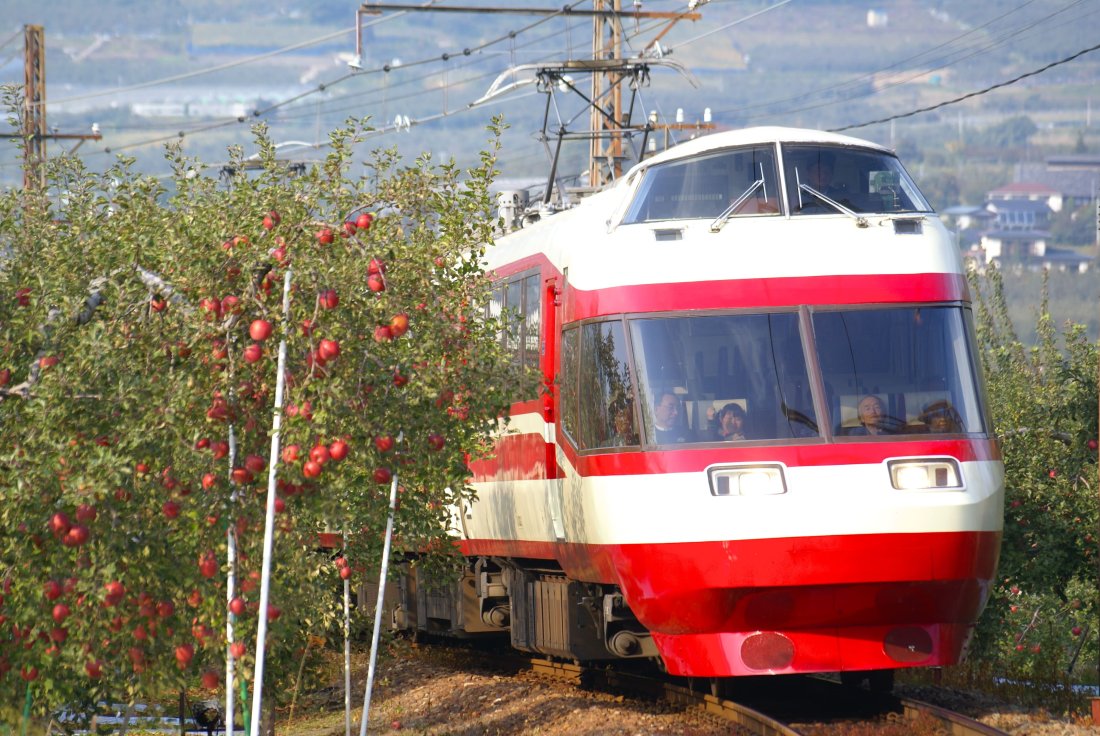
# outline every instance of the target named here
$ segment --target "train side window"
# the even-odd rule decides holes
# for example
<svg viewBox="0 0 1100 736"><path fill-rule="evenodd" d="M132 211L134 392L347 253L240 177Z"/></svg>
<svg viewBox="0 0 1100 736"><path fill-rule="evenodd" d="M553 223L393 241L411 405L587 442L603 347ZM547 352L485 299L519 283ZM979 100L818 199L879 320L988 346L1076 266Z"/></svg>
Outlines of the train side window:
<svg viewBox="0 0 1100 736"><path fill-rule="evenodd" d="M578 445L578 421L577 417L578 409L577 398L578 364L580 341L580 328L575 328L563 330L561 340L561 365L559 378L559 404L562 428L566 436L571 439L574 445Z"/></svg>
<svg viewBox="0 0 1100 736"><path fill-rule="evenodd" d="M589 449L633 445L638 443L633 421L633 387L629 371L624 329L621 320L585 324L581 329L578 384L578 441L581 449Z"/></svg>
<svg viewBox="0 0 1100 736"><path fill-rule="evenodd" d="M512 356L513 363L524 368L537 368L539 362L540 304L539 273L522 274L499 282L493 286L488 307L488 317L502 319L502 329L499 337L503 346Z"/></svg>

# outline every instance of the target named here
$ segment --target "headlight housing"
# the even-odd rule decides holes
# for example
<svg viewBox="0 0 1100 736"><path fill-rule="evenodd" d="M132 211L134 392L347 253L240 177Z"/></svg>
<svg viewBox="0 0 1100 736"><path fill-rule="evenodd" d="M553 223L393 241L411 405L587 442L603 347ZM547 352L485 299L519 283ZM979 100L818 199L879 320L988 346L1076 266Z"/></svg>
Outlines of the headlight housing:
<svg viewBox="0 0 1100 736"><path fill-rule="evenodd" d="M779 464L767 463L769 464L749 464L733 466L723 466L709 469L708 473L712 495L719 496L759 496L784 494L786 490L783 466Z"/></svg>
<svg viewBox="0 0 1100 736"><path fill-rule="evenodd" d="M891 483L895 489L907 491L916 490L965 490L957 461L953 458L909 458L888 461Z"/></svg>

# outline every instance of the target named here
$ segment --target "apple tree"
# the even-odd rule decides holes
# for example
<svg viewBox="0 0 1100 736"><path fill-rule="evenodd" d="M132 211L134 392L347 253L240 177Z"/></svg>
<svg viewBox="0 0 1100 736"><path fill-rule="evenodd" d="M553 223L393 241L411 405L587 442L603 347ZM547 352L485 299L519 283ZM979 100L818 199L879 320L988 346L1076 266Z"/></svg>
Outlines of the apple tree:
<svg viewBox="0 0 1100 736"><path fill-rule="evenodd" d="M333 632L341 570L375 565L380 554L391 478L398 475L401 495L395 530L405 547L449 556L447 505L469 495L467 460L485 453L514 392L529 392L535 381L516 372L496 337L500 325L484 316L489 287L479 259L492 234L489 196L495 139L478 166L465 171L425 155L406 165L392 150L372 152L364 175L352 174L365 125L351 121L331 135L325 160L301 170L282 165L263 126L255 128L255 157L233 148L228 165L213 169L169 146L173 175L167 180L141 175L123 155L99 175L69 156L47 162L44 186L0 194L0 703L18 704L29 687L38 713L106 700L132 702L187 685L220 686L227 652L226 618L234 615L237 673L249 679L258 617L269 620L265 694L288 694L312 642ZM270 609L257 611L268 480L278 487ZM347 530L354 541L351 565L334 563L334 551L318 549L321 529ZM280 363L284 382L279 455L270 457ZM228 540L236 546L235 595L228 601Z"/></svg>
<svg viewBox="0 0 1100 736"><path fill-rule="evenodd" d="M998 578L989 606L979 628L977 654L1000 670L1025 675L1094 672L1097 659L1098 564L1097 425L1098 346L1088 340L1081 326L1071 325L1060 331L1050 318L1045 290L1038 316L1038 343L1031 348L1020 341L1008 316L999 272L993 267L982 277L972 273L971 286L977 296L978 333L996 432L1001 444L1006 469L1006 509Z"/></svg>

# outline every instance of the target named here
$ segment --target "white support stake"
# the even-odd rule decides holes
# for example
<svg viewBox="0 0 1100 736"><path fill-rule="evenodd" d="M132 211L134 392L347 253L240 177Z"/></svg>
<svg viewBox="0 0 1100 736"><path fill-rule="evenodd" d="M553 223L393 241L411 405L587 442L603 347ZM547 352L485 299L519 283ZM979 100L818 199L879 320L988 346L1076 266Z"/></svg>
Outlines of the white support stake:
<svg viewBox="0 0 1100 736"><path fill-rule="evenodd" d="M344 633L344 652L345 706L345 736L351 736L352 723L351 708L351 656L350 633L350 578L343 580ZM347 535L346 530L343 535L345 558L345 564L349 564L346 557L347 541Z"/></svg>
<svg viewBox="0 0 1100 736"><path fill-rule="evenodd" d="M285 385L285 369L287 348L286 335L289 311L290 288L292 271L288 269L284 278L283 307L284 336L280 343L277 370L277 378L270 453L268 463L268 484L266 504L264 548L261 575L261 591L258 618L252 705L250 727L250 736L258 736L261 724L265 646L267 627L267 614L269 603L271 560L273 552L276 490L283 397Z"/></svg>
<svg viewBox="0 0 1100 736"><path fill-rule="evenodd" d="M233 733L234 711L235 660L231 653L231 646L234 641L234 615L229 611L228 604L235 596L236 561L236 544L235 533L230 521L227 525L227 561L228 565L227 580L227 607L226 632L227 638L226 665L225 725L227 734ZM229 477L232 484L232 472L236 457L236 441L234 429L230 424L228 433L229 453ZM235 489L231 493L230 503L232 508L236 506L238 495ZM231 513L228 518L232 519Z"/></svg>
<svg viewBox="0 0 1100 736"><path fill-rule="evenodd" d="M384 596L394 522L398 482L398 474L394 473L391 485L389 503L389 511L383 549L374 623L370 658L360 728L360 736L366 736L367 730L370 702L375 672L384 600Z"/></svg>

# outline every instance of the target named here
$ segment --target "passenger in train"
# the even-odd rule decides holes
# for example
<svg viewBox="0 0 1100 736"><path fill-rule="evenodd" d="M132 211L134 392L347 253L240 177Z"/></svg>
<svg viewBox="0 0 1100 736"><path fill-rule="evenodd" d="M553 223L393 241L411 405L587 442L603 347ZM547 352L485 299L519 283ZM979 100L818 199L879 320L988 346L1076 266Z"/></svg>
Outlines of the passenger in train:
<svg viewBox="0 0 1100 736"><path fill-rule="evenodd" d="M747 418L745 410L738 403L730 402L721 408L715 417L716 423L712 430L712 438L716 441L740 441L746 439L746 426Z"/></svg>
<svg viewBox="0 0 1100 736"><path fill-rule="evenodd" d="M896 432L898 423L896 419L887 414L882 400L874 394L863 397L857 406L857 414L861 425L854 428L848 434L858 436L869 435L892 434Z"/></svg>
<svg viewBox="0 0 1100 736"><path fill-rule="evenodd" d="M689 434L680 421L680 400L672 391L665 391L657 394L657 398L654 405L654 421L655 437L657 444L683 443L689 441Z"/></svg>
<svg viewBox="0 0 1100 736"><path fill-rule="evenodd" d="M927 431L931 433L955 433L963 431L961 418L956 410L948 401L940 400L931 403L925 406L918 418L922 422L927 426Z"/></svg>
<svg viewBox="0 0 1100 736"><path fill-rule="evenodd" d="M612 447L638 445L638 436L634 428L634 418L632 401L613 405L610 412L612 417L612 433L608 440L608 445Z"/></svg>

